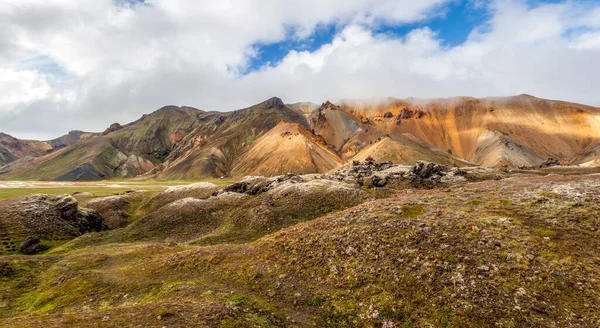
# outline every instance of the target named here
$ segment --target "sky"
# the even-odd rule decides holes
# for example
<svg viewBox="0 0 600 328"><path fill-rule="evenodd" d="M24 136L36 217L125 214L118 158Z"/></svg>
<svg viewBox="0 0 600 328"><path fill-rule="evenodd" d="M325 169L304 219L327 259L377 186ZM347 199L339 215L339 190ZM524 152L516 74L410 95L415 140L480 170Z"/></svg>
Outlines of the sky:
<svg viewBox="0 0 600 328"><path fill-rule="evenodd" d="M428 98L459 96L506 96L527 93L541 98L556 99L600 106L600 1L476 0L227 0L214 1L181 0L4 0L0 2L0 131L21 138L48 140L73 130L102 131L113 122L128 123L165 105L186 105L205 110L228 111L246 107L274 96L282 98L286 103L365 98L409 97Z"/></svg>

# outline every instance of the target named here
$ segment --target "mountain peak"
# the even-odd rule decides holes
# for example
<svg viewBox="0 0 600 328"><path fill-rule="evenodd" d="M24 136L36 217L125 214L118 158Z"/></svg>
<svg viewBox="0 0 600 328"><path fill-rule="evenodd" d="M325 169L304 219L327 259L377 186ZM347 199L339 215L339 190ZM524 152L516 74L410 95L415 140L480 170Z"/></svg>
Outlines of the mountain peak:
<svg viewBox="0 0 600 328"><path fill-rule="evenodd" d="M273 97L263 102L262 105L263 109L277 108L281 108L285 106L285 105L281 99L277 97Z"/></svg>
<svg viewBox="0 0 600 328"><path fill-rule="evenodd" d="M336 105L332 103L328 100L322 104L321 107L323 109L339 109L339 106Z"/></svg>

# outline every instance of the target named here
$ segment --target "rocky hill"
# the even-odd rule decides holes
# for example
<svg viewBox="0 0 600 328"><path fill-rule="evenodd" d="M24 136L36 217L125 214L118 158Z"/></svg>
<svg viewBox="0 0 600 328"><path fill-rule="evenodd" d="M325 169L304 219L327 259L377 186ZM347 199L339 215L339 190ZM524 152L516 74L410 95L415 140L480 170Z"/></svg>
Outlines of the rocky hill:
<svg viewBox="0 0 600 328"><path fill-rule="evenodd" d="M189 107L167 106L126 125L115 123L101 133L86 133L74 131L60 138L46 142L19 140L6 135L0 136L0 166L0 179L37 180L93 180L142 176L160 179L199 180L208 178L241 177L248 174L275 175L287 173L319 173L349 164L352 160L370 157L402 164L414 164L421 159L456 166L475 166L516 168L538 166L550 157L565 165L598 166L600 153L600 108L521 95L514 97L481 99L465 97L426 100L408 99L388 99L380 101L358 101L344 100L337 104L326 101L321 106L310 103L298 103L287 105L279 98L272 98L251 107L230 112L203 111Z"/></svg>

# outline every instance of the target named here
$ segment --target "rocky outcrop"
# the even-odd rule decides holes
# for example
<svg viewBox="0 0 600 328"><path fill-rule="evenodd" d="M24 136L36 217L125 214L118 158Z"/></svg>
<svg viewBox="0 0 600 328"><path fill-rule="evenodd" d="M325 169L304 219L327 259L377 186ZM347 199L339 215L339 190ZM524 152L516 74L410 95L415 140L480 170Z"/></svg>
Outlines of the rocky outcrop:
<svg viewBox="0 0 600 328"><path fill-rule="evenodd" d="M288 174L271 178L261 177L246 177L242 180L240 182L234 183L214 192L212 196L218 196L225 193L242 193L250 195L257 195L268 191L280 184L287 181L302 182L301 176L288 173Z"/></svg>
<svg viewBox="0 0 600 328"><path fill-rule="evenodd" d="M414 165L409 172L408 177L411 183L414 187L421 188L429 188L433 187L442 183L442 178L447 175L447 166L441 165L434 163L426 163L421 161Z"/></svg>
<svg viewBox="0 0 600 328"><path fill-rule="evenodd" d="M557 159L553 158L549 158L538 166L540 167L538 168L545 168L555 166L560 166L562 165L560 161Z"/></svg>
<svg viewBox="0 0 600 328"><path fill-rule="evenodd" d="M48 249L39 242L41 242L39 237L27 237L23 242L20 247L21 252L27 255L32 255L40 253L45 250Z"/></svg>
<svg viewBox="0 0 600 328"><path fill-rule="evenodd" d="M531 166L523 165L518 167L519 169L526 170L533 170L537 169L546 168L557 166L562 166L562 163L557 159L553 158L549 158L543 162L539 165L535 166Z"/></svg>
<svg viewBox="0 0 600 328"><path fill-rule="evenodd" d="M113 123L104 131L100 134L103 136L115 131L117 131L123 128L119 123Z"/></svg>
<svg viewBox="0 0 600 328"><path fill-rule="evenodd" d="M407 120L413 118L419 119L423 117L426 113L424 111L420 109L416 110L412 110L408 108L403 108L397 116L396 118L396 122L397 126L402 124L402 120Z"/></svg>
<svg viewBox="0 0 600 328"><path fill-rule="evenodd" d="M30 197L22 203L24 211L30 218L43 218L47 219L52 216L68 224L76 230L80 234L107 229L102 217L95 211L79 207L78 202L75 198L69 195L58 196L46 195L35 195Z"/></svg>
<svg viewBox="0 0 600 328"><path fill-rule="evenodd" d="M0 202L0 225L11 228L0 235L0 242L21 244L21 250L25 253L36 253L42 250L39 240L68 240L79 236L83 234L107 229L102 216L96 211L80 207L77 200L69 195L56 196L39 194L5 200ZM4 249L4 251L11 251L11 249Z"/></svg>

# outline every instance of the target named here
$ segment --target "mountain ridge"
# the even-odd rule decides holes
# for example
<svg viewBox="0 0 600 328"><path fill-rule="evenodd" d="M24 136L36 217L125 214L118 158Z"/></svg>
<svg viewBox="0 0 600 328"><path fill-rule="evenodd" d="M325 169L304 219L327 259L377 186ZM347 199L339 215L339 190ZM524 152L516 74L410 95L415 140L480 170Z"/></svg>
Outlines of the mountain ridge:
<svg viewBox="0 0 600 328"><path fill-rule="evenodd" d="M307 102L288 104L278 97L273 97L249 107L228 112L206 111L187 106L164 106L127 124L114 124L103 133L89 133L76 130L51 141L27 141L0 134L0 173L0 179L61 180L94 180L142 176L163 179L199 180L211 177L228 177L258 171L274 175L287 173L286 168L295 173L317 173L323 170L306 158L298 159L303 165L278 165L278 159L269 160L271 167L254 168L243 160L270 158L268 153L282 147L264 139L265 134L278 139L281 133L270 132L282 124L288 124L311 148L327 158L326 162L342 165L356 158L374 157L378 160L389 160L411 165L420 160L429 160L455 166L474 166L506 167L537 166L551 156L568 165L600 166L600 108L557 100L549 100L523 94L509 97L460 97L425 99L409 98L405 99L353 100L345 99L336 104L326 101L319 105ZM309 157L316 153L296 150ZM277 150L283 157L287 156L283 149ZM256 148L260 139L263 147Z"/></svg>

